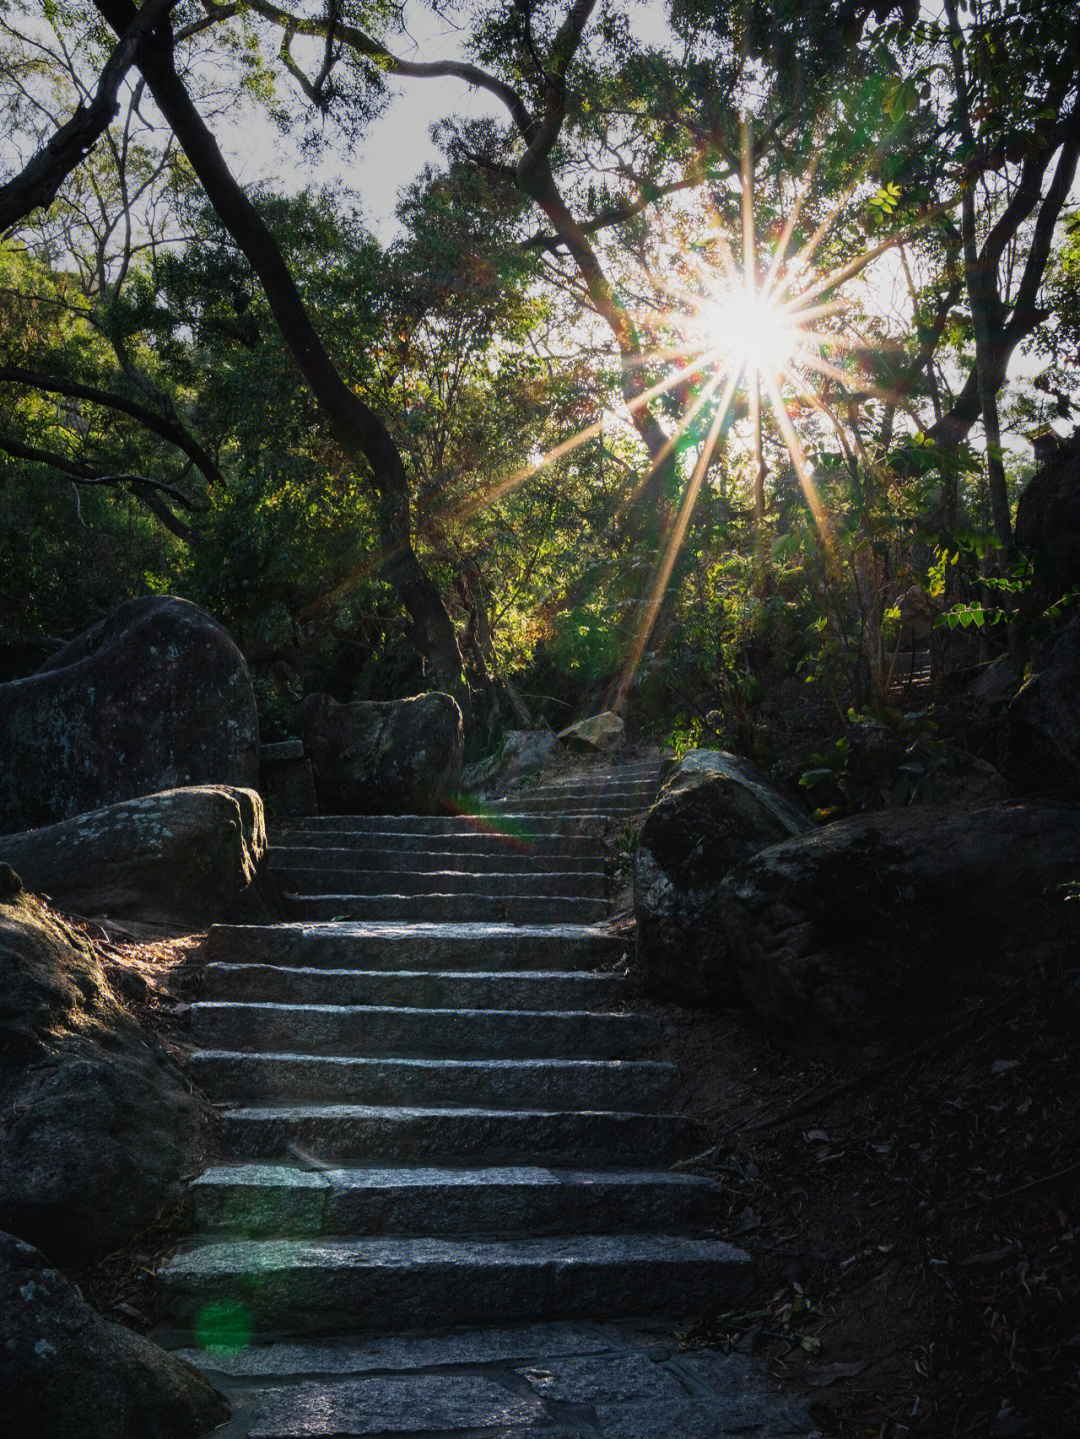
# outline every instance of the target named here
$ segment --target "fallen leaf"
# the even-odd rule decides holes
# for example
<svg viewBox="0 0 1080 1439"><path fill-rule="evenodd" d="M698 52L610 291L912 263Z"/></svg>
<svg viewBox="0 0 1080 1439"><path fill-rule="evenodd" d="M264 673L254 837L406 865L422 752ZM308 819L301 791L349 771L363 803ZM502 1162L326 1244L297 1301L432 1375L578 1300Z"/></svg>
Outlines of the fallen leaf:
<svg viewBox="0 0 1080 1439"><path fill-rule="evenodd" d="M819 1370L807 1381L811 1387L824 1387L838 1380L853 1377L865 1371L869 1366L869 1360L849 1363L837 1363L826 1367Z"/></svg>

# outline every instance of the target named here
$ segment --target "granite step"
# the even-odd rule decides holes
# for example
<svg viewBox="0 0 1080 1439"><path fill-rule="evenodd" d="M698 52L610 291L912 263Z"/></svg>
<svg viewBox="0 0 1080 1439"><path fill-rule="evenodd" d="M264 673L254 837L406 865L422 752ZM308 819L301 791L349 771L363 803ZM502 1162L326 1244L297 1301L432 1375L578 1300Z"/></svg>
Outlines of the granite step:
<svg viewBox="0 0 1080 1439"><path fill-rule="evenodd" d="M704 1144L700 1126L686 1116L636 1111L569 1111L468 1107L374 1106L350 1104L287 1104L239 1106L220 1112L219 1139L223 1155L240 1160L297 1160L320 1167L346 1164L535 1165L569 1168L585 1167L624 1168L641 1164L643 1156L662 1166L696 1153Z"/></svg>
<svg viewBox="0 0 1080 1439"><path fill-rule="evenodd" d="M492 870L479 873L457 868L446 870L415 873L403 864L394 872L379 869L345 868L324 869L310 865L283 864L279 858L270 867L286 892L305 895L346 894L351 896L392 894L421 897L430 894L481 894L492 896L543 898L554 895L602 901L605 897L605 878L602 870L582 871L575 869L551 873L508 873Z"/></svg>
<svg viewBox="0 0 1080 1439"><path fill-rule="evenodd" d="M565 871L569 865L578 873L604 875L604 857L599 839L589 850L560 848L547 853L521 853L493 843L486 849L478 847L479 841L463 840L458 848L399 850L387 848L380 842L367 837L361 842L329 846L284 841L276 844L268 851L268 864L271 871L295 866L330 871L359 869L424 874L441 871L466 871L477 874L494 873L528 875L542 875Z"/></svg>
<svg viewBox="0 0 1080 1439"><path fill-rule="evenodd" d="M499 1237L672 1231L674 1227L698 1230L719 1220L722 1187L709 1179L664 1171L642 1170L561 1170L529 1167L447 1169L438 1167L305 1170L283 1165L252 1165L212 1168L191 1184L196 1229L208 1233L230 1232L246 1238L331 1235L358 1236Z"/></svg>
<svg viewBox="0 0 1080 1439"><path fill-rule="evenodd" d="M481 892L443 893L433 891L422 895L378 894L288 894L285 900L287 911L293 919L305 921L352 921L414 923L447 923L502 922L534 925L591 924L603 919L607 913L606 900L566 896L532 896L494 895Z"/></svg>
<svg viewBox="0 0 1080 1439"><path fill-rule="evenodd" d="M458 839L488 839L508 844L524 844L547 839L583 838L600 834L599 826L577 817L540 816L534 819L524 815L516 823L513 808L497 808L487 804L484 814L456 814L425 816L356 816L338 815L286 818L272 822L267 830L275 841L280 836L323 836L341 834L385 837L393 836L392 844L396 849L402 836L435 836Z"/></svg>
<svg viewBox="0 0 1080 1439"><path fill-rule="evenodd" d="M502 923L433 924L351 923L252 925L213 925L209 931L206 946L211 959L224 962L259 961L268 965L350 969L466 971L579 970L609 969L627 956L627 940L590 925L519 926Z"/></svg>
<svg viewBox="0 0 1080 1439"><path fill-rule="evenodd" d="M201 1048L374 1057L631 1059L658 1045L662 1031L658 1020L640 1014L585 1011L507 1011L392 1007L199 1001L190 1010L192 1040Z"/></svg>
<svg viewBox="0 0 1080 1439"><path fill-rule="evenodd" d="M407 1008L557 1010L611 1009L629 996L629 981L625 976L575 971L404 971L358 970L213 962L204 967L201 1000L295 1004L371 1005Z"/></svg>
<svg viewBox="0 0 1080 1439"><path fill-rule="evenodd" d="M523 1107L658 1110L671 1098L679 1076L674 1066L649 1060L425 1059L376 1058L206 1049L191 1054L186 1072L211 1100L262 1103L342 1103L420 1107L482 1104L510 1109Z"/></svg>
<svg viewBox="0 0 1080 1439"><path fill-rule="evenodd" d="M747 1292L750 1263L747 1254L720 1241L651 1235L547 1237L489 1241L418 1238L244 1240L207 1244L177 1253L157 1273L175 1320L197 1329L213 1305L219 1342L284 1331L307 1335L331 1333L346 1319L354 1331L445 1327L449 1316L461 1324L519 1319L592 1318L729 1309Z"/></svg>

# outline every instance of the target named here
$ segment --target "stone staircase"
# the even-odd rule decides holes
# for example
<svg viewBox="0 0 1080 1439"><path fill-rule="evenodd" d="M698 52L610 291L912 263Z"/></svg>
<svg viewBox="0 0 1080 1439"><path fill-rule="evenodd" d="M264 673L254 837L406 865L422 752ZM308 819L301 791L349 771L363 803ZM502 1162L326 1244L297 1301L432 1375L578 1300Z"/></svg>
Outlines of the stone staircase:
<svg viewBox="0 0 1080 1439"><path fill-rule="evenodd" d="M314 1337L472 1325L683 1314L731 1307L748 1281L748 1256L707 1236L719 1193L713 1182L669 1168L703 1142L690 1119L665 1112L677 1075L652 1057L661 1036L655 1019L628 1011L623 940L607 932L602 828L627 823L653 799L659 766L597 762L585 783L551 781L513 798L448 817L322 817L277 825L270 859L286 891L292 919L277 926L215 926L202 1000L192 1006L191 1077L220 1108L220 1161L192 1183L197 1235L158 1272L176 1326L212 1349L283 1335Z"/></svg>

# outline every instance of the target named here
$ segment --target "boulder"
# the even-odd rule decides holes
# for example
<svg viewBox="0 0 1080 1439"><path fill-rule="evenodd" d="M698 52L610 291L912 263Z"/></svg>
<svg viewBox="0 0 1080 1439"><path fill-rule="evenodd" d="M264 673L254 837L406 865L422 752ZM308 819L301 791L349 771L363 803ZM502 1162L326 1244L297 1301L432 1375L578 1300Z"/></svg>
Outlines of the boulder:
<svg viewBox="0 0 1080 1439"><path fill-rule="evenodd" d="M181 1197L180 1176L195 1168L201 1151L203 1112L181 1074L111 994L97 953L84 936L67 926L25 891L9 866L0 868L0 1227L41 1247L55 1263L86 1265L130 1242L169 1201Z"/></svg>
<svg viewBox="0 0 1080 1439"><path fill-rule="evenodd" d="M1031 672L1004 711L1002 768L1009 779L1025 794L1053 796L1080 802L1080 615L1075 616L1038 649L1031 663Z"/></svg>
<svg viewBox="0 0 1080 1439"><path fill-rule="evenodd" d="M720 915L728 951L748 1001L769 1024L788 1039L821 1053L913 1042L955 1019L969 1001L989 998L1022 976L1033 949L1057 946L1062 960L1080 941L1080 916L1061 888L1076 881L1080 859L1080 810L1015 802L978 808L930 807L849 818L763 850L728 875L720 887Z"/></svg>
<svg viewBox="0 0 1080 1439"><path fill-rule="evenodd" d="M623 742L625 735L625 725L621 717L611 711L604 712L581 720L567 727L558 733L558 740L571 750L581 752L602 752L615 748Z"/></svg>
<svg viewBox="0 0 1080 1439"><path fill-rule="evenodd" d="M462 788L470 792L483 790L497 784L502 785L522 775L534 773L541 769L556 743L556 737L550 729L541 728L533 730L511 730L506 732L498 749L491 755L465 768L461 776Z"/></svg>
<svg viewBox="0 0 1080 1439"><path fill-rule="evenodd" d="M256 891L250 889L267 846L262 803L254 790L202 786L164 791L102 808L25 833L0 837L0 858L16 869L32 892L47 895L59 908L81 915L106 915L199 928L217 921L254 915Z"/></svg>
<svg viewBox="0 0 1080 1439"><path fill-rule="evenodd" d="M1015 542L1032 560L1040 580L1047 591L1057 591L1049 598L1057 598L1061 591L1080 582L1080 435L1080 430L1069 439L1051 441L1038 458L1038 468L1018 497L1015 527Z"/></svg>
<svg viewBox="0 0 1080 1439"><path fill-rule="evenodd" d="M303 742L295 739L262 745L261 753L260 790L269 813L274 817L309 816L319 813L311 764L305 755Z"/></svg>
<svg viewBox="0 0 1080 1439"><path fill-rule="evenodd" d="M258 721L245 659L222 626L193 603L170 597L134 599L66 645L33 675L0 686L0 833L46 824L126 799L166 789L208 783L255 789L258 778Z"/></svg>
<svg viewBox="0 0 1080 1439"><path fill-rule="evenodd" d="M8 1434L51 1436L66 1439L192 1439L222 1425L229 1416L228 1405L195 1369L124 1326L105 1320L84 1300L78 1288L36 1248L6 1233L0 1233L0 1328L5 1342L0 1348L0 1394Z"/></svg>
<svg viewBox="0 0 1080 1439"><path fill-rule="evenodd" d="M338 703L326 694L310 694L297 709L297 724L312 768L320 812L330 814L424 814L437 812L441 799L456 788L461 774L464 751L463 721L458 703L446 693L434 692L399 701Z"/></svg>
<svg viewBox="0 0 1080 1439"><path fill-rule="evenodd" d="M802 812L770 786L750 762L720 751L697 750L686 753L643 824L634 859L634 893L637 965L646 989L657 999L713 1007L738 997L738 987L726 953L720 922L720 882L730 869L766 846L807 831L812 824Z"/></svg>

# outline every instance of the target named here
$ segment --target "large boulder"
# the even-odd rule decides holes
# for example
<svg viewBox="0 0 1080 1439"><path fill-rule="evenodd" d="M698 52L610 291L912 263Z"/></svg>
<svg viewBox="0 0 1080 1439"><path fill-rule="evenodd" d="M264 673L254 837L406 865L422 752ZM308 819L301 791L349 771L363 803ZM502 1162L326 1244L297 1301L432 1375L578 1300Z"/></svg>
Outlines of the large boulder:
<svg viewBox="0 0 1080 1439"><path fill-rule="evenodd" d="M228 1417L228 1405L195 1369L125 1327L105 1320L84 1300L78 1288L37 1249L11 1235L0 1232L0 1368L0 1397L8 1434L51 1436L66 1439L194 1439L220 1426Z"/></svg>
<svg viewBox="0 0 1080 1439"><path fill-rule="evenodd" d="M399 701L339 703L325 694L310 694L297 709L297 724L312 767L320 811L329 814L424 814L437 812L442 798L457 787L465 752L461 709L449 694L434 692Z"/></svg>
<svg viewBox="0 0 1080 1439"><path fill-rule="evenodd" d="M54 1262L83 1266L130 1242L181 1189L180 1176L195 1167L201 1144L202 1111L181 1074L112 996L98 955L85 938L50 914L38 899L26 894L13 870L0 863L0 1227L42 1247Z"/></svg>
<svg viewBox="0 0 1080 1439"><path fill-rule="evenodd" d="M557 739L573 752L604 752L616 748L623 743L625 736L625 725L623 719L613 711L605 711L571 724L558 733Z"/></svg>
<svg viewBox="0 0 1080 1439"><path fill-rule="evenodd" d="M252 790L202 786L166 791L115 804L25 833L0 837L0 859L12 866L33 892L46 895L60 908L81 915L105 915L198 928L214 922L258 914L252 885L267 846L261 797Z"/></svg>
<svg viewBox="0 0 1080 1439"><path fill-rule="evenodd" d="M0 832L30 828L154 791L207 783L256 789L258 780L258 723L251 683L243 656L222 626L195 604L169 596L131 600L61 649L33 675L0 686Z"/></svg>
<svg viewBox="0 0 1080 1439"><path fill-rule="evenodd" d="M1079 431L1069 439L1049 443L1042 453L1037 452L1038 468L1018 497L1015 530L1016 544L1032 558L1040 582L1048 590L1058 591L1050 598L1056 598L1062 590L1080 582L1080 435Z"/></svg>
<svg viewBox="0 0 1080 1439"><path fill-rule="evenodd" d="M1054 796L1080 802L1080 615L1076 616L1038 649L1031 663L1031 672L1009 704L1004 716L1002 767L1008 777L1024 794Z"/></svg>
<svg viewBox="0 0 1080 1439"><path fill-rule="evenodd" d="M496 785L501 786L523 775L534 774L541 769L555 747L556 737L550 729L544 727L532 730L511 730L506 732L498 749L492 754L464 769L461 776L462 787L469 791L480 791Z"/></svg>
<svg viewBox="0 0 1080 1439"><path fill-rule="evenodd" d="M720 882L730 869L765 847L809 830L810 819L774 789L748 761L720 751L697 750L686 753L644 822L634 859L637 966L646 989L657 999L712 1007L736 999L739 990L725 950L720 921Z"/></svg>
<svg viewBox="0 0 1080 1439"><path fill-rule="evenodd" d="M850 818L761 851L729 875L720 887L720 914L726 944L746 997L762 1017L785 1037L818 1051L889 1047L917 1040L957 1017L968 1001L988 998L1023 975L1037 949L1061 960L1080 940L1078 905L1065 902L1066 888L1080 875L1080 810L1016 802L979 808L930 807Z"/></svg>

